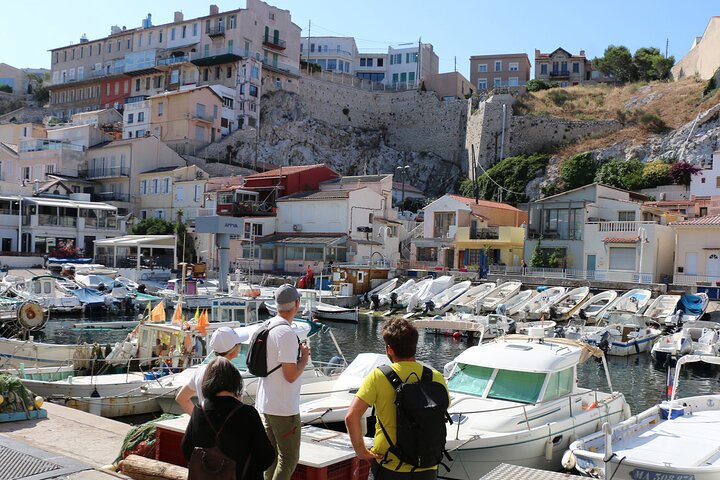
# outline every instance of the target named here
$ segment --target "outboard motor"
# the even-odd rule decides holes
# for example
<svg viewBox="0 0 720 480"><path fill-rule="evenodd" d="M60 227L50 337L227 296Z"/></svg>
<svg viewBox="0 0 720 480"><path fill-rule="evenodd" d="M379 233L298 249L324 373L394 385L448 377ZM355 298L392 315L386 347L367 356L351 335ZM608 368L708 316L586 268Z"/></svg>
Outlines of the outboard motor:
<svg viewBox="0 0 720 480"><path fill-rule="evenodd" d="M380 302L379 295L375 294L371 295L370 300L372 305L372 309L377 311L380 307Z"/></svg>
<svg viewBox="0 0 720 480"><path fill-rule="evenodd" d="M505 304L503 303L504 304L499 304L496 308L496 312L497 314L506 315L507 309Z"/></svg>
<svg viewBox="0 0 720 480"><path fill-rule="evenodd" d="M106 287L104 283L100 282L97 287L97 290L100 292L104 292L106 289Z"/></svg>
<svg viewBox="0 0 720 480"><path fill-rule="evenodd" d="M425 303L425 308L423 312L423 314L427 314L429 312L434 311L435 307L435 303L430 300Z"/></svg>
<svg viewBox="0 0 720 480"><path fill-rule="evenodd" d="M578 313L579 318L583 320L587 320L587 315L584 309L581 308Z"/></svg>
<svg viewBox="0 0 720 480"><path fill-rule="evenodd" d="M564 327L562 326L556 325L554 328L554 338L565 338L564 329Z"/></svg>
<svg viewBox="0 0 720 480"><path fill-rule="evenodd" d="M609 350L610 346L609 341L610 333L606 330L602 335L600 342L598 344L598 348L600 348L606 355Z"/></svg>
<svg viewBox="0 0 720 480"><path fill-rule="evenodd" d="M137 292L139 293L143 293L143 295L146 291L146 285L144 284L139 284L137 288Z"/></svg>
<svg viewBox="0 0 720 480"><path fill-rule="evenodd" d="M551 319L555 319L557 316L557 311L555 307L554 306L550 306L552 307L549 307L549 318Z"/></svg>
<svg viewBox="0 0 720 480"><path fill-rule="evenodd" d="M511 320L508 322L507 331L506 333L509 335L516 334L517 332L517 328L515 320Z"/></svg>
<svg viewBox="0 0 720 480"><path fill-rule="evenodd" d="M393 310L395 306L395 304L397 300L397 293L393 292L391 292L390 297L390 310Z"/></svg>

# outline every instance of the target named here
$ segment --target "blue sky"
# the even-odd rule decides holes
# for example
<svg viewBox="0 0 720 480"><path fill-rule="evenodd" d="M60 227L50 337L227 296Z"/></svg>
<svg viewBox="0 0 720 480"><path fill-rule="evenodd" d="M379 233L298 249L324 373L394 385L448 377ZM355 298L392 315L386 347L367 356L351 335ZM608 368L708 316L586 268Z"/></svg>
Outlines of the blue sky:
<svg viewBox="0 0 720 480"><path fill-rule="evenodd" d="M310 19L312 35L354 35L361 51L386 51L387 46L422 40L433 44L440 59L440 71L452 71L457 58L457 70L469 77L469 56L479 54L527 52L532 63L535 47L547 53L560 46L574 53L583 48L589 57L600 56L607 44L624 44L633 51L642 46L655 46L664 50L669 39L669 53L679 59L688 51L694 36L701 35L711 15L720 15L720 2L716 0L692 0L685 2L666 0L611 0L587 2L556 2L520 0L447 0L440 2L401 0L366 0L360 1L334 0L270 0L271 5L290 10L294 22L302 28L305 36ZM77 42L84 32L90 40L109 35L111 25L138 27L147 13L152 13L154 25L171 22L174 10L180 10L189 18L207 15L210 3L215 3L224 11L246 6L244 0L217 0L204 2L196 0L172 0L102 2L85 0L4 0L2 7L3 26L0 30L0 61L19 67L49 67L49 49Z"/></svg>

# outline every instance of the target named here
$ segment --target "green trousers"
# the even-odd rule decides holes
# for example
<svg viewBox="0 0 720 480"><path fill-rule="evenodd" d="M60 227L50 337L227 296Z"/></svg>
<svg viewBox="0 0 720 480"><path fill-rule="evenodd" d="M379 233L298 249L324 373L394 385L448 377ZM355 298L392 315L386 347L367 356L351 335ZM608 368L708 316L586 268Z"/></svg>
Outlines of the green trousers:
<svg viewBox="0 0 720 480"><path fill-rule="evenodd" d="M263 414L263 421L267 435L270 441L275 447L277 455L274 463L264 472L264 480L290 480L299 460L301 437L301 428L300 415L286 416L278 416Z"/></svg>

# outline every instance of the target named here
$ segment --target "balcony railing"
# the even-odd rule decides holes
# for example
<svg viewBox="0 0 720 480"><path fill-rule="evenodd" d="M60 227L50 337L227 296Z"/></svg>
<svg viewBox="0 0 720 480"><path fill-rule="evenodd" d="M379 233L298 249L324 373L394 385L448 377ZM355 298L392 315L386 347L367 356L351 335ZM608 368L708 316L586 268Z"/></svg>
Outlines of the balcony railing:
<svg viewBox="0 0 720 480"><path fill-rule="evenodd" d="M206 28L206 34L211 37L225 35L225 27L221 25L218 25L218 26Z"/></svg>
<svg viewBox="0 0 720 480"><path fill-rule="evenodd" d="M472 239L495 239L495 240L499 239L499 230L492 228L480 228L474 229L470 228L470 234L469 238Z"/></svg>
<svg viewBox="0 0 720 480"><path fill-rule="evenodd" d="M597 280L636 283L644 284L655 283L660 280L659 275L647 272L640 272L616 270L587 270L572 268L548 268L526 267L518 266L490 265L489 270L489 274L504 275L565 279L582 280Z"/></svg>
<svg viewBox="0 0 720 480"><path fill-rule="evenodd" d="M545 239L560 240L583 240L583 230L571 230L562 232L558 231L542 231L532 227L528 228L527 238L531 240Z"/></svg>
<svg viewBox="0 0 720 480"><path fill-rule="evenodd" d="M232 47L220 47L191 53L190 57L190 61L194 62L200 60L213 57L221 57L226 55L230 55L240 57L241 55L240 51Z"/></svg>
<svg viewBox="0 0 720 480"><path fill-rule="evenodd" d="M208 122L212 122L214 120L213 117L205 113L195 112L191 113L191 118L195 120L199 120Z"/></svg>
<svg viewBox="0 0 720 480"><path fill-rule="evenodd" d="M190 61L190 57L186 55L181 56L173 56L165 58L158 59L155 66L168 66L180 63L184 63Z"/></svg>
<svg viewBox="0 0 720 480"><path fill-rule="evenodd" d="M570 76L570 72L566 70L562 71L551 71L548 75L552 78L566 78Z"/></svg>
<svg viewBox="0 0 720 480"><path fill-rule="evenodd" d="M657 224L657 222L649 221L610 221L606 222L598 222L596 223L590 222L586 225L598 225L598 232L637 232L640 227Z"/></svg>
<svg viewBox="0 0 720 480"><path fill-rule="evenodd" d="M720 287L720 276L695 275L681 274L674 274L673 279L673 283L678 285L703 286L710 287L708 286L716 287Z"/></svg>
<svg viewBox="0 0 720 480"><path fill-rule="evenodd" d="M34 140L21 141L19 151L22 153L26 152L64 149L81 152L85 152L85 147L81 145L75 145L67 142L52 140L46 140L34 139Z"/></svg>
<svg viewBox="0 0 720 480"><path fill-rule="evenodd" d="M77 227L77 218L75 217L61 216L45 214L38 214L38 226L49 226L72 227Z"/></svg>
<svg viewBox="0 0 720 480"><path fill-rule="evenodd" d="M118 222L116 217L97 218L95 217L87 217L85 220L85 224L86 228L103 229L118 229Z"/></svg>
<svg viewBox="0 0 720 480"><path fill-rule="evenodd" d="M92 195L92 201L101 202L108 202L112 201L125 202L130 202L130 195L126 193L108 192L101 192Z"/></svg>
<svg viewBox="0 0 720 480"><path fill-rule="evenodd" d="M109 167L89 169L78 169L78 176L83 177L90 179L106 178L125 177L129 176L129 167L115 166L117 167Z"/></svg>
<svg viewBox="0 0 720 480"><path fill-rule="evenodd" d="M276 39L272 38L268 36L265 36L262 44L268 47L276 49L283 50L286 48L286 43L284 40Z"/></svg>

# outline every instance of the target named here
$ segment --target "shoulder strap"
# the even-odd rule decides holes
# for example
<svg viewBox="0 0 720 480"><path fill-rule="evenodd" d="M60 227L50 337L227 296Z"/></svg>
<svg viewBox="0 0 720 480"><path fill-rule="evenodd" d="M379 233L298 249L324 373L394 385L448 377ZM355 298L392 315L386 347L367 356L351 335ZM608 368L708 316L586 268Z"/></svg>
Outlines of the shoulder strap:
<svg viewBox="0 0 720 480"><path fill-rule="evenodd" d="M423 365L423 369L421 377L421 381L426 382L432 382L433 380L433 374L432 370L428 367Z"/></svg>
<svg viewBox="0 0 720 480"><path fill-rule="evenodd" d="M391 384L395 390L404 383L394 370L393 370L391 366L387 365L382 365L377 368L381 371Z"/></svg>
<svg viewBox="0 0 720 480"><path fill-rule="evenodd" d="M208 424L215 434L216 442L216 446L219 446L219 438L220 434L228 421L238 410L244 406L241 402L240 405L236 406L229 414L225 419L223 423L219 429L216 429L212 423L203 405L201 408Z"/></svg>

